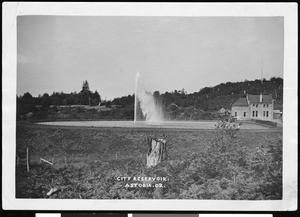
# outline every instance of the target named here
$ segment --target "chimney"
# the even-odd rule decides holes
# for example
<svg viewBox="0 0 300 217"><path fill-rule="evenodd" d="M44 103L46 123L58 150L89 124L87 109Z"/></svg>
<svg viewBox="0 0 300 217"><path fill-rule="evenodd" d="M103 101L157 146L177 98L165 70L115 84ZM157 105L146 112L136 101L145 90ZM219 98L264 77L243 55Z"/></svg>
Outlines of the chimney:
<svg viewBox="0 0 300 217"><path fill-rule="evenodd" d="M262 93L260 93L260 102L264 101L263 100Z"/></svg>
<svg viewBox="0 0 300 217"><path fill-rule="evenodd" d="M246 97L248 105L250 104L249 97L248 99L248 95L247 93Z"/></svg>

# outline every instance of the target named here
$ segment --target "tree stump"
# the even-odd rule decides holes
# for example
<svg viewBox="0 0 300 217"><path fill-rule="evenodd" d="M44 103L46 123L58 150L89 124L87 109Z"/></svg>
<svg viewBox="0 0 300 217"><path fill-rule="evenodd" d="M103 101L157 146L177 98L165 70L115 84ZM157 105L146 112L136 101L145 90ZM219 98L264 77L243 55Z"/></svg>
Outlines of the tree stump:
<svg viewBox="0 0 300 217"><path fill-rule="evenodd" d="M148 148L147 159L147 167L150 167L155 166L159 163L167 160L167 149L166 147L167 143L165 139L149 138L147 139L149 150Z"/></svg>

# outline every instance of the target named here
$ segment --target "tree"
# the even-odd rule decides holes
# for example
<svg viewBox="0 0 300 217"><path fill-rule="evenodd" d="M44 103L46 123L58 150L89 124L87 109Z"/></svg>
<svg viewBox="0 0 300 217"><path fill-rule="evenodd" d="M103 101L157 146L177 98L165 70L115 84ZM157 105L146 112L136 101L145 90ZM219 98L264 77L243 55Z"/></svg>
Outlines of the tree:
<svg viewBox="0 0 300 217"><path fill-rule="evenodd" d="M42 97L41 98L41 106L44 108L49 108L51 104L51 102L50 97L48 93L44 93Z"/></svg>
<svg viewBox="0 0 300 217"><path fill-rule="evenodd" d="M32 95L28 92L27 92L23 95L22 100L24 104L33 104L33 99Z"/></svg>
<svg viewBox="0 0 300 217"><path fill-rule="evenodd" d="M91 105L92 93L89 89L89 84L87 80L83 82L82 89L79 95L80 100L80 104L85 105Z"/></svg>
<svg viewBox="0 0 300 217"><path fill-rule="evenodd" d="M157 100L160 95L160 92L158 91L154 91L153 95Z"/></svg>
<svg viewBox="0 0 300 217"><path fill-rule="evenodd" d="M61 105L60 98L60 93L58 92L52 92L54 93L50 96L51 102L52 105L57 106Z"/></svg>
<svg viewBox="0 0 300 217"><path fill-rule="evenodd" d="M82 87L82 91L89 91L89 84L87 80L85 82L84 80Z"/></svg>
<svg viewBox="0 0 300 217"><path fill-rule="evenodd" d="M101 101L101 97L99 93L98 94L97 89L92 95L91 105L98 105Z"/></svg>
<svg viewBox="0 0 300 217"><path fill-rule="evenodd" d="M111 104L112 104L110 100L108 101L106 101L106 107L111 108Z"/></svg>
<svg viewBox="0 0 300 217"><path fill-rule="evenodd" d="M17 97L17 118L18 118L25 115L30 112L34 112L35 110L35 104L34 99L30 93L28 92L26 92L23 96Z"/></svg>

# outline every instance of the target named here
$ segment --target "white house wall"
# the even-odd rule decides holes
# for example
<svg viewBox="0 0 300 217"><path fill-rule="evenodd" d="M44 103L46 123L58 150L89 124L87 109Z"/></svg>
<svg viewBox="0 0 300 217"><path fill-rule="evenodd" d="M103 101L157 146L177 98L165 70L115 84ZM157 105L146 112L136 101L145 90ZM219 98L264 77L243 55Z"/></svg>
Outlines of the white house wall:
<svg viewBox="0 0 300 217"><path fill-rule="evenodd" d="M272 104L260 103L252 103L248 106L233 106L232 109L231 115L239 120L257 119L264 120L272 121L273 119L273 110L274 104L272 101ZM246 116L244 116L244 112L246 112ZM268 116L266 116L266 112L268 112ZM253 111L255 112L253 117ZM258 112L257 115L256 117L256 112ZM267 104L268 106L268 107L266 106ZM264 114L265 111L265 116ZM264 106L265 104L265 108Z"/></svg>
<svg viewBox="0 0 300 217"><path fill-rule="evenodd" d="M252 103L249 105L250 111L250 118L252 119L256 119L272 121L273 119L273 102L272 104L258 103ZM253 118L253 111L255 112L255 116ZM257 118L256 115L256 110L258 113ZM268 112L268 116L266 116L266 112ZM265 111L265 116L264 114ZM265 104L265 108L264 106ZM267 106L268 104L268 108Z"/></svg>
<svg viewBox="0 0 300 217"><path fill-rule="evenodd" d="M231 115L236 118L238 119L236 120L245 120L249 119L249 107L247 106L233 106L232 109ZM244 112L246 112L246 116L244 116Z"/></svg>

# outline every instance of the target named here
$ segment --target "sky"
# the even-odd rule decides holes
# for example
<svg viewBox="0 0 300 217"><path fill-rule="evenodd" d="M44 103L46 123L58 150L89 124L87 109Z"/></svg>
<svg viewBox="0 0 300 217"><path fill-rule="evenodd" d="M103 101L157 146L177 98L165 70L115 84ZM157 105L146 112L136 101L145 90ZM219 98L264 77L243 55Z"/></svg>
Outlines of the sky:
<svg viewBox="0 0 300 217"><path fill-rule="evenodd" d="M217 85L221 83L260 79L262 70L263 77L267 79L274 77L283 77L284 33L284 21L282 17L137 17L97 16L18 16L17 21L17 94L22 95L27 92L35 96L45 93L62 92L68 93L81 90L83 81L88 80L91 92L97 90L103 99L107 100L135 93L135 76L138 70L142 77L147 90L152 92L157 90L162 92L185 89L188 93L197 92L202 88Z"/></svg>

